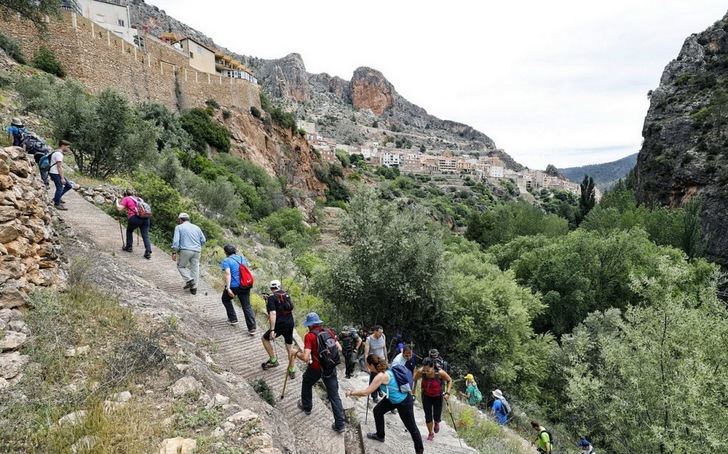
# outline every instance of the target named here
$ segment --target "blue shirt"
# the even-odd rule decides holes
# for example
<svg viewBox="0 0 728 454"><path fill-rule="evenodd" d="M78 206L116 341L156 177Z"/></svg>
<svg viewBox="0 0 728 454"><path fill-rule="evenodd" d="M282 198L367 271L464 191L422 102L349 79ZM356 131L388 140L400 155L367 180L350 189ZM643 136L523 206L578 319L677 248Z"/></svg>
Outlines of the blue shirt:
<svg viewBox="0 0 728 454"><path fill-rule="evenodd" d="M505 407L500 399L496 399L492 406L497 422L501 425L505 425L507 421L507 415Z"/></svg>
<svg viewBox="0 0 728 454"><path fill-rule="evenodd" d="M13 146L22 146L21 140L23 135L26 131L24 127L20 128L14 125L12 125L7 128L7 133L13 137Z"/></svg>
<svg viewBox="0 0 728 454"><path fill-rule="evenodd" d="M200 252L202 247L205 243L206 239L203 233L199 227L187 221L175 227L172 248L174 251L186 250Z"/></svg>
<svg viewBox="0 0 728 454"><path fill-rule="evenodd" d="M405 393L400 390L393 372L390 369L385 372L389 377L389 383L385 385L384 384L380 385L380 390L387 398L390 402L394 404L398 404L404 401L409 395L409 393Z"/></svg>
<svg viewBox="0 0 728 454"><path fill-rule="evenodd" d="M240 272L239 267L241 263L249 267L249 264L246 258L242 255L234 254L224 259L221 263L221 269L224 270L229 269L231 276L230 288L236 288L240 287Z"/></svg>

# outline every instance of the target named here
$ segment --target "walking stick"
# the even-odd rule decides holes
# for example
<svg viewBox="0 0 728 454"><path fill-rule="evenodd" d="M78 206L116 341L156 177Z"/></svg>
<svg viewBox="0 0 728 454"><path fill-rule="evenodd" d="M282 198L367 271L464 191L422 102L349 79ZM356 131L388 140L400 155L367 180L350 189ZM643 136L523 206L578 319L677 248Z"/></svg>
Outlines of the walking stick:
<svg viewBox="0 0 728 454"><path fill-rule="evenodd" d="M370 394L367 395L367 400L365 416L365 424L367 423L368 417L368 412L369 404Z"/></svg>
<svg viewBox="0 0 728 454"><path fill-rule="evenodd" d="M293 355L289 355L288 367L287 368L284 373L285 373L284 383L282 391L280 398L281 402L284 399L285 393L287 386L287 382L289 378L289 370L292 368L295 361L295 356Z"/></svg>
<svg viewBox="0 0 728 454"><path fill-rule="evenodd" d="M448 411L450 415L453 426L453 430L454 430L460 446L462 449L462 442L459 436L457 429L452 411L448 399L445 399L445 401Z"/></svg>
<svg viewBox="0 0 728 454"><path fill-rule="evenodd" d="M119 225L120 229L120 233L122 241L122 248L124 248L126 246L123 232L123 228L121 222L122 221L118 218L117 218Z"/></svg>

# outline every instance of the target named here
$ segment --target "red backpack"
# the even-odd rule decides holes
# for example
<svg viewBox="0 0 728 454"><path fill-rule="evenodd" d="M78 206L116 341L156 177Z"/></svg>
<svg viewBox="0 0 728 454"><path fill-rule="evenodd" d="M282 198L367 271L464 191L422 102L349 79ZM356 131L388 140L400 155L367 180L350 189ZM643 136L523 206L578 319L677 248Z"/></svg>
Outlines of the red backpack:
<svg viewBox="0 0 728 454"><path fill-rule="evenodd" d="M423 378L421 386L422 393L427 397L436 398L441 396L443 390L442 381L437 377L433 378Z"/></svg>
<svg viewBox="0 0 728 454"><path fill-rule="evenodd" d="M241 288L248 289L253 287L254 281L254 277L252 273L246 265L241 262L240 261L239 265L240 284Z"/></svg>

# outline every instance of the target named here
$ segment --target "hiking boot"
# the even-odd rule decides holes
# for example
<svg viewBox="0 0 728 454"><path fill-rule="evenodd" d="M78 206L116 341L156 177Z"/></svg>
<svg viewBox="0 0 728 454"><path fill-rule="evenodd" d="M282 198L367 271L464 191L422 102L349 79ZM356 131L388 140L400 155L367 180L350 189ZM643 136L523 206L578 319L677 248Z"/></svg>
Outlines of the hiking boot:
<svg viewBox="0 0 728 454"><path fill-rule="evenodd" d="M299 400L297 403L297 408L304 412L306 415L310 415L311 414L311 410L310 409L308 410L303 407L302 401Z"/></svg>
<svg viewBox="0 0 728 454"><path fill-rule="evenodd" d="M288 372L288 377L291 379L295 379L295 375L296 371L295 369L289 369Z"/></svg>
<svg viewBox="0 0 728 454"><path fill-rule="evenodd" d="M144 256L142 256L146 259L151 259L151 257L152 253L150 252L145 252Z"/></svg>
<svg viewBox="0 0 728 454"><path fill-rule="evenodd" d="M123 246L122 249L122 251L130 253L133 251L132 248L132 247Z"/></svg>
<svg viewBox="0 0 728 454"><path fill-rule="evenodd" d="M69 210L66 207L60 204L55 204L54 207L58 210L65 211Z"/></svg>
<svg viewBox="0 0 728 454"><path fill-rule="evenodd" d="M190 287L190 292L192 295L196 295L197 293L197 288L195 287L191 288Z"/></svg>
<svg viewBox="0 0 728 454"><path fill-rule="evenodd" d="M440 427L439 422L435 422L434 425L434 433L439 433Z"/></svg>
<svg viewBox="0 0 728 454"><path fill-rule="evenodd" d="M255 328L253 329L248 331L249 336L254 337L256 333L256 329Z"/></svg>
<svg viewBox="0 0 728 454"><path fill-rule="evenodd" d="M380 437L375 433L367 433L366 436L369 439L381 442L383 442L386 440L382 437Z"/></svg>
<svg viewBox="0 0 728 454"><path fill-rule="evenodd" d="M279 362L277 360L274 362L269 359L269 360L263 363L262 364L262 368L263 370L267 370L271 368L279 366Z"/></svg>
<svg viewBox="0 0 728 454"><path fill-rule="evenodd" d="M187 281L184 286L183 289L184 290L186 290L192 287L194 283L194 280L190 279L192 280Z"/></svg>
<svg viewBox="0 0 728 454"><path fill-rule="evenodd" d="M234 326L238 325L239 322L236 320L234 321L228 321L228 323L229 325Z"/></svg>
<svg viewBox="0 0 728 454"><path fill-rule="evenodd" d="M435 434L434 433L430 433L429 435L428 433L427 440L429 441L433 441L435 437Z"/></svg>
<svg viewBox="0 0 728 454"><path fill-rule="evenodd" d="M336 427L336 425L334 422L331 427L332 429L333 430L338 433L344 433L346 429L345 430L345 426L340 427Z"/></svg>

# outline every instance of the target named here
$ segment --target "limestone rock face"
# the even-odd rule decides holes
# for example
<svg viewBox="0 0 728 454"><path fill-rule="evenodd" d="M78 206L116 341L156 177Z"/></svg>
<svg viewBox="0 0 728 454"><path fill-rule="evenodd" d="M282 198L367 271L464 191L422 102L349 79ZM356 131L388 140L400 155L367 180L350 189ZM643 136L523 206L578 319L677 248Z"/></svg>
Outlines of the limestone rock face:
<svg viewBox="0 0 728 454"><path fill-rule="evenodd" d="M376 115L381 116L385 111L393 106L395 93L394 88L390 82L379 71L365 67L359 67L354 73L350 83L351 87L352 104L356 110L367 109Z"/></svg>
<svg viewBox="0 0 728 454"><path fill-rule="evenodd" d="M197 447L197 442L193 439L188 439L180 437L165 439L162 443L159 454L192 454Z"/></svg>
<svg viewBox="0 0 728 454"><path fill-rule="evenodd" d="M643 129L643 145L638 157L636 169L637 196L640 201L650 205L679 206L696 196L702 196L701 228L708 258L724 265L728 264L728 223L725 218L728 210L728 123L724 121L723 106L727 101L724 88L728 82L728 14L705 31L687 38L677 58L668 64L663 73L659 86L650 95L650 105Z"/></svg>

